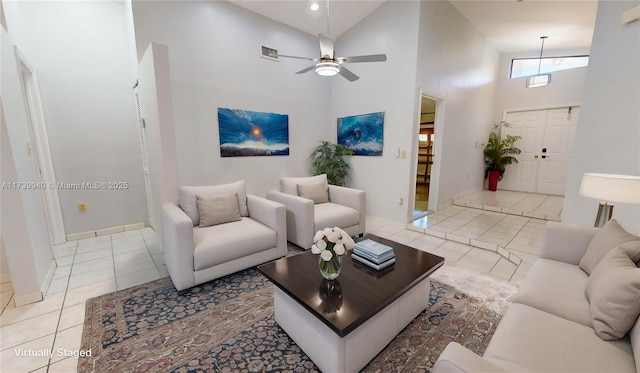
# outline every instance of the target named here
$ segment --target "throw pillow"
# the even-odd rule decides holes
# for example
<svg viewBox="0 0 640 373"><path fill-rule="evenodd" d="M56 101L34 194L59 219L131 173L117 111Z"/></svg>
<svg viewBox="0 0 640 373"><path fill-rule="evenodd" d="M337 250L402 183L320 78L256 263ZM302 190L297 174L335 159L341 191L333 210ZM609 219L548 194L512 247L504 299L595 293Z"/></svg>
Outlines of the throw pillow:
<svg viewBox="0 0 640 373"><path fill-rule="evenodd" d="M585 272L590 275L601 259L612 249L622 243L630 241L639 240L640 238L625 231L618 223L615 219L612 219L603 226L603 227L593 238L578 266Z"/></svg>
<svg viewBox="0 0 640 373"><path fill-rule="evenodd" d="M297 178L289 177L284 177L280 179L280 190L281 192L293 195L298 195L297 184L305 184L318 182L322 181L327 189L328 185L327 178L326 174L317 175L317 176L307 177L301 177Z"/></svg>
<svg viewBox="0 0 640 373"><path fill-rule="evenodd" d="M313 200L315 205L317 204L329 202L327 187L326 187L324 182L321 181L319 182L303 184L298 184L297 187L298 195L301 197Z"/></svg>
<svg viewBox="0 0 640 373"><path fill-rule="evenodd" d="M595 268L587 280L586 295L590 302L591 317L594 329L599 337L604 340L613 340L621 338L632 328L640 312L640 270L631 258L632 254L637 256L640 251L640 240L620 245L608 252Z"/></svg>
<svg viewBox="0 0 640 373"><path fill-rule="evenodd" d="M212 186L179 186L179 205L192 221L193 225L195 226L199 224L199 211L198 209L196 195L219 195L224 194L237 193L240 207L241 216L249 216L246 198L246 189L244 179L233 183Z"/></svg>
<svg viewBox="0 0 640 373"><path fill-rule="evenodd" d="M235 192L231 194L210 196L206 196L196 195L200 218L199 227L206 227L241 220L240 210L238 200L238 196Z"/></svg>

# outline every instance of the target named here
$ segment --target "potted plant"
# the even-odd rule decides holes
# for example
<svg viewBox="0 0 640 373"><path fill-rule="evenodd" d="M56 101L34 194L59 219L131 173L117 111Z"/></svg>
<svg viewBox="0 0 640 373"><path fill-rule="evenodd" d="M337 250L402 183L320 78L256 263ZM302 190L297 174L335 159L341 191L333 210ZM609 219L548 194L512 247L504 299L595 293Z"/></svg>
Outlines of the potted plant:
<svg viewBox="0 0 640 373"><path fill-rule="evenodd" d="M327 176L328 183L334 185L341 186L345 185L346 179L348 177L350 166L343 157L346 155L352 155L353 151L341 145L332 143L327 141L321 141L320 145L315 148L311 154L310 158L314 168L315 175L326 174Z"/></svg>
<svg viewBox="0 0 640 373"><path fill-rule="evenodd" d="M488 185L490 191L496 191L498 181L501 180L507 165L514 163L518 163L518 159L513 156L520 154L521 150L513 145L523 137L508 135L500 140L499 134L495 130L501 127L511 128L511 124L503 121L494 125L494 130L490 133L488 141L484 149L485 163L485 178L488 177Z"/></svg>

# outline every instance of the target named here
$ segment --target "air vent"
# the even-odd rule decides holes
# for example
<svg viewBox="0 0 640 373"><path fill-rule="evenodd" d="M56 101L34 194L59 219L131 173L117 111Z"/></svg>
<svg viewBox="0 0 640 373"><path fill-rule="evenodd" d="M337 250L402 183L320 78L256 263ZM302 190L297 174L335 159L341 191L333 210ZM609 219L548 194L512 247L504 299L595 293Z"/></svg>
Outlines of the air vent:
<svg viewBox="0 0 640 373"><path fill-rule="evenodd" d="M261 45L261 52L260 56L263 58L268 59L274 61L279 61L278 56L278 51L275 49Z"/></svg>

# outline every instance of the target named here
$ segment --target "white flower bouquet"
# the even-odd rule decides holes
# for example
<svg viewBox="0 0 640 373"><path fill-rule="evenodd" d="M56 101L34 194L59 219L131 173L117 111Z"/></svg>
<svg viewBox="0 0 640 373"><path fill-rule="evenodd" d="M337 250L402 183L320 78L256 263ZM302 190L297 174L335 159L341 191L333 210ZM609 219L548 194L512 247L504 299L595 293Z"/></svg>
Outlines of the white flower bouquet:
<svg viewBox="0 0 640 373"><path fill-rule="evenodd" d="M354 248L355 244L353 240L348 234L338 227L326 228L317 232L314 237L314 243L311 248L313 254L320 254L319 264L320 270L324 278L331 280L336 278L340 274L342 256L346 253L346 250L350 250Z"/></svg>

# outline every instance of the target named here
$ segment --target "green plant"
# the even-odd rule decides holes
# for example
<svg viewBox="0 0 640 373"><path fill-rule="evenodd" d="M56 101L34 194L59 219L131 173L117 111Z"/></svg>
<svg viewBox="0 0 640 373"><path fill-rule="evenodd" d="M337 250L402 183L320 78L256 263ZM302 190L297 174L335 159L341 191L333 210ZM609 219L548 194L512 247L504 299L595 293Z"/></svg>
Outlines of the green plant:
<svg viewBox="0 0 640 373"><path fill-rule="evenodd" d="M332 143L327 141L322 141L313 151L310 156L314 169L315 175L326 174L329 184L340 186L344 185L348 176L350 167L343 156L348 155L352 155L353 151L341 145Z"/></svg>
<svg viewBox="0 0 640 373"><path fill-rule="evenodd" d="M520 154L521 150L513 145L523 137L517 136L508 135L502 139L500 139L499 135L494 131L500 127L510 128L511 124L503 121L494 125L494 130L490 133L488 141L484 149L485 161L485 178L491 170L499 170L499 178L501 180L507 165L519 162L514 156Z"/></svg>

